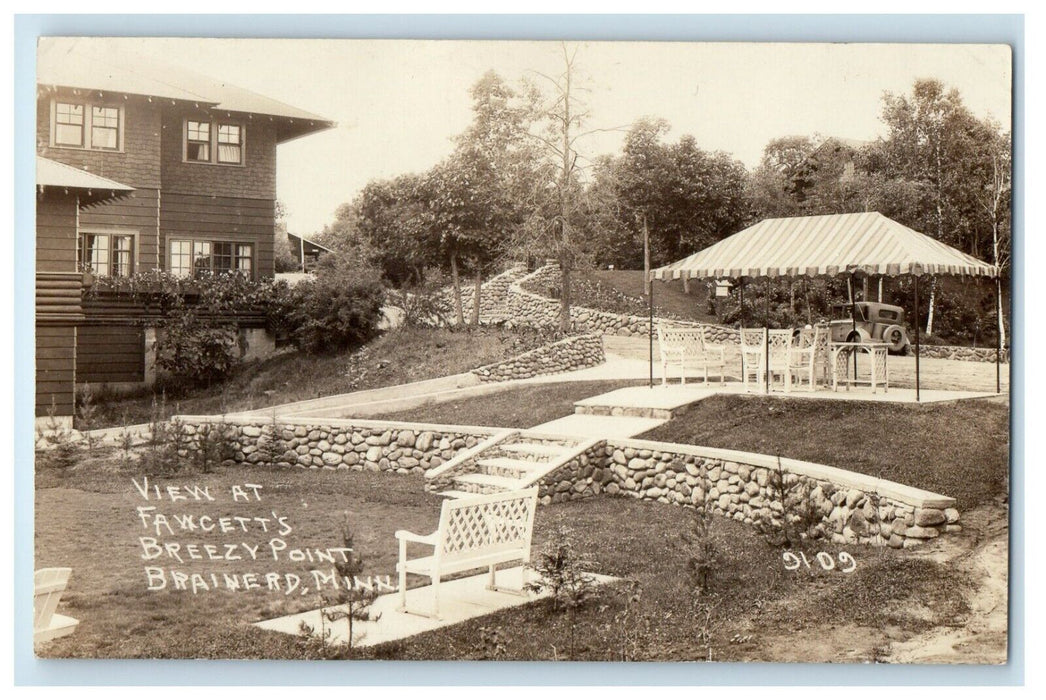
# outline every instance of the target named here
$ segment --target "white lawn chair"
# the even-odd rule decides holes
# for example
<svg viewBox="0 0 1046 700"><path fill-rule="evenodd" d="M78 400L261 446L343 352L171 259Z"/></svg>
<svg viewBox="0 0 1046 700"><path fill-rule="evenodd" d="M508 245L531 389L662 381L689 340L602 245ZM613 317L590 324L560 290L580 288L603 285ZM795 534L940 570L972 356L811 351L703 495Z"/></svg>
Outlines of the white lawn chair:
<svg viewBox="0 0 1046 700"><path fill-rule="evenodd" d="M740 328L740 335L742 370L742 380L744 389L748 390L749 377L753 378L755 387L759 389L763 386L765 367L766 335L766 328Z"/></svg>
<svg viewBox="0 0 1046 700"><path fill-rule="evenodd" d="M770 329L768 338L769 356L769 369L771 382L775 374L781 376L785 393L791 391L791 382L790 365L793 336L793 329Z"/></svg>
<svg viewBox="0 0 1046 700"><path fill-rule="evenodd" d="M74 633L79 621L73 618L57 614L55 611L71 575L72 568L46 568L35 571L34 580L34 645Z"/></svg>
<svg viewBox="0 0 1046 700"><path fill-rule="evenodd" d="M704 336L704 329L699 327L681 327L658 323L658 342L662 365L662 385L667 385L669 366L678 365L681 381L684 385L688 369L702 372L705 384L709 382L709 369L718 370L720 384L724 382L725 364L725 348L706 343Z"/></svg>
<svg viewBox="0 0 1046 700"><path fill-rule="evenodd" d="M812 328L805 328L800 331L796 346L791 349L789 365L789 374L797 377L796 385L801 388L803 376L807 378L807 387L811 392L815 389L818 376L825 377L827 372L828 348L828 327L820 325Z"/></svg>

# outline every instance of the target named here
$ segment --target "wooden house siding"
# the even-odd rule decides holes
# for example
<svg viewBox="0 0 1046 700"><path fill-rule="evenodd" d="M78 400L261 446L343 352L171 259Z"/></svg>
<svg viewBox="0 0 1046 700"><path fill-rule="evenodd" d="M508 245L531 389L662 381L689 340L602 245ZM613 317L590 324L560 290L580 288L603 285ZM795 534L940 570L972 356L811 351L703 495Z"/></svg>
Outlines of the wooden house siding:
<svg viewBox="0 0 1046 700"><path fill-rule="evenodd" d="M144 330L139 326L97 325L81 325L77 332L77 381L81 383L124 382L142 382L145 378L145 353Z"/></svg>
<svg viewBox="0 0 1046 700"><path fill-rule="evenodd" d="M135 244L135 271L146 271L158 267L158 246L159 192L154 189L137 189L129 195L116 200L82 208L80 215L80 230L99 230L131 233L136 235Z"/></svg>
<svg viewBox="0 0 1046 700"><path fill-rule="evenodd" d="M52 188L47 188L37 198L36 225L37 253L36 272L76 272L77 199L75 194Z"/></svg>
<svg viewBox="0 0 1046 700"><path fill-rule="evenodd" d="M276 128L268 117L206 112L172 109L165 110L163 118L162 151L162 177L164 197L169 193L205 193L219 197L276 200ZM243 165L187 162L184 157L185 122L188 118L212 123L228 122L240 125L243 130Z"/></svg>
<svg viewBox="0 0 1046 700"><path fill-rule="evenodd" d="M48 416L53 408L55 416L68 416L74 414L76 339L76 328L70 325L52 326L37 324L36 332L36 417Z"/></svg>
<svg viewBox="0 0 1046 700"><path fill-rule="evenodd" d="M45 92L37 101L37 153L46 158L73 166L133 187L157 189L161 188L161 150L162 110L159 101L151 102L142 97L130 97L125 100L121 97L99 98L96 92L83 91L77 96L67 89L57 93ZM123 110L123 147L121 151L111 151L51 146L51 103L55 99L78 103L121 106Z"/></svg>
<svg viewBox="0 0 1046 700"><path fill-rule="evenodd" d="M272 277L274 269L275 200L249 199L200 195L172 194L164 192L162 201L160 223L164 249L164 267L169 266L169 240L176 239L221 240L255 244L255 278Z"/></svg>

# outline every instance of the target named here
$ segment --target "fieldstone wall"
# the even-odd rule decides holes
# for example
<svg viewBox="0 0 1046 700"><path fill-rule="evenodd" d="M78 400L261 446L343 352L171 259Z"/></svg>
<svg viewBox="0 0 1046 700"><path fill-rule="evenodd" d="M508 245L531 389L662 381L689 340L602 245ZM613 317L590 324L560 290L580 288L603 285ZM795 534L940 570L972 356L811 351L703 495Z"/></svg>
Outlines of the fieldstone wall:
<svg viewBox="0 0 1046 700"><path fill-rule="evenodd" d="M183 416L179 418L191 440L200 425L224 424L235 462L251 464L271 464L288 467L390 471L402 474L420 474L451 459L461 451L473 447L496 431L479 427L434 426L377 421L315 420L292 419L273 421L260 418L223 420L214 416Z"/></svg>
<svg viewBox="0 0 1046 700"><path fill-rule="evenodd" d="M944 346L920 345L920 357L979 362L989 362L994 363L996 359L996 348L989 348L962 346ZM1005 363L1009 363L1009 352L1004 349L1000 360Z"/></svg>
<svg viewBox="0 0 1046 700"><path fill-rule="evenodd" d="M606 494L702 509L754 526L776 528L788 522L837 543L858 543L898 548L915 546L944 534L961 531L960 516L953 499L916 488L828 466L770 456L694 446L627 439L594 440L589 447L539 479L539 500L545 505ZM179 416L191 442L201 425L224 425L237 462L291 467L382 471L400 474L423 474L505 430L475 426L447 426L380 421L323 419L287 419L274 422L258 418L233 418L223 421L217 416ZM449 483L453 474L445 473L440 478ZM468 471L468 459L458 467ZM435 478L427 490L440 485ZM526 436L529 442L543 438Z"/></svg>
<svg viewBox="0 0 1046 700"><path fill-rule="evenodd" d="M602 493L670 504L699 507L753 526L782 527L785 521L810 528L814 535L840 543L860 543L898 548L914 546L945 533L960 531L959 511L954 508L954 499L867 476L820 465L782 459L780 469L765 456L661 443L609 440L544 478L541 485L542 504L583 498Z"/></svg>
<svg viewBox="0 0 1046 700"><path fill-rule="evenodd" d="M599 365L606 361L601 336L595 335L582 335L568 338L527 352L505 361L484 366L471 371L483 381L490 382L527 378L576 370Z"/></svg>

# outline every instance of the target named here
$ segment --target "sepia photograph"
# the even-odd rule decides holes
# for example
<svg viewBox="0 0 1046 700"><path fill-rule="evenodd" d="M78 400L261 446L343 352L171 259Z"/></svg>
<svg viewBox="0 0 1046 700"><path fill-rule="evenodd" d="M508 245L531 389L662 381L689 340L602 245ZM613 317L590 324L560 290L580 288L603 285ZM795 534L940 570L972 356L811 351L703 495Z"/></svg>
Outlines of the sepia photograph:
<svg viewBox="0 0 1046 700"><path fill-rule="evenodd" d="M42 36L36 49L33 649L37 658L681 662L1003 665L1009 657L1013 50L1004 44L177 38Z"/></svg>

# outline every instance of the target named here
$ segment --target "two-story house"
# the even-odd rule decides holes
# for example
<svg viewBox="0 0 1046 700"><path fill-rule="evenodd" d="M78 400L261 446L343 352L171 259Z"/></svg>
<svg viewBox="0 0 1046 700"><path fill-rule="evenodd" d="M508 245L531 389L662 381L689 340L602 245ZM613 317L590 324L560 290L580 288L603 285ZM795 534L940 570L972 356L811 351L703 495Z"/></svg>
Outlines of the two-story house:
<svg viewBox="0 0 1046 700"><path fill-rule="evenodd" d="M72 415L73 387L85 383L123 386L149 383L155 374L150 355L158 321L143 305L123 295L90 294L83 286L99 276L129 276L156 268L185 278L202 273L238 273L257 279L273 276L277 145L334 126L323 118L250 91L141 56L114 53L103 39L41 39L37 70L37 187L37 415ZM242 318L241 346L246 353L257 354L270 342L258 324Z"/></svg>

